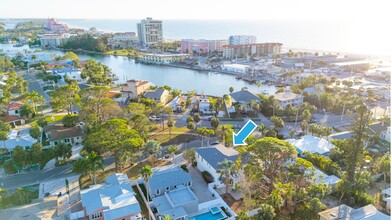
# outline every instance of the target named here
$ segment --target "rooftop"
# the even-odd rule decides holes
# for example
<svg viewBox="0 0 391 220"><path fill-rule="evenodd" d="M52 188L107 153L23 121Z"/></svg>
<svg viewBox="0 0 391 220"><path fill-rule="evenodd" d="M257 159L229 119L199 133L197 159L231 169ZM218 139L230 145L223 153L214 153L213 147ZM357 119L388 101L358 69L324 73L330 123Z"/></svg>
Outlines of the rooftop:
<svg viewBox="0 0 391 220"><path fill-rule="evenodd" d="M294 145L299 152L300 153L307 151L311 153L315 153L322 154L329 152L334 146L333 144L325 139L317 137L315 137L311 135L306 135L304 136L303 136L299 139L287 139L287 141Z"/></svg>
<svg viewBox="0 0 391 220"><path fill-rule="evenodd" d="M339 206L326 210L322 212L318 213L322 218L322 219L333 220L347 219L352 220L389 220L390 218L391 217L377 210L374 205L371 204L360 208L359 209L355 209L343 204Z"/></svg>
<svg viewBox="0 0 391 220"><path fill-rule="evenodd" d="M86 209L87 216L92 213L99 209L103 209L103 214L105 219L117 219L129 215L137 214L141 212L141 209L136 198L126 174L113 174L106 178L106 183L94 185L87 189L81 190L81 194L82 204Z"/></svg>
<svg viewBox="0 0 391 220"><path fill-rule="evenodd" d="M192 179L189 173L185 172L183 169L178 166L173 164L174 165L171 165L160 167L153 168L153 172L152 177L150 177L149 183L149 187L151 190L164 189L171 186L180 185L184 183L191 182L192 182Z"/></svg>
<svg viewBox="0 0 391 220"><path fill-rule="evenodd" d="M282 92L280 93L276 93L274 96L275 100L282 101L292 100L298 98L302 97L302 95L297 94L290 92Z"/></svg>
<svg viewBox="0 0 391 220"><path fill-rule="evenodd" d="M230 94L231 97L234 101L239 102L251 102L251 100L256 100L254 101L260 102L261 100L259 97L247 90L242 90Z"/></svg>
<svg viewBox="0 0 391 220"><path fill-rule="evenodd" d="M23 119L22 117L15 115L8 115L6 116L5 116L1 119L2 121L7 123L17 121Z"/></svg>
<svg viewBox="0 0 391 220"><path fill-rule="evenodd" d="M284 44L280 43L257 43L255 44L251 44L235 45L229 45L223 46L226 48L242 48L254 46L281 46Z"/></svg>
<svg viewBox="0 0 391 220"><path fill-rule="evenodd" d="M52 130L51 133L50 140L53 141L58 140L62 140L66 138L76 137L84 135L83 134L82 129L79 127L63 127L61 128Z"/></svg>
<svg viewBox="0 0 391 220"><path fill-rule="evenodd" d="M196 152L216 170L220 170L220 166L218 164L226 159L228 160L235 161L237 160L239 153L239 152L232 148L228 148L221 144L211 146L207 147L196 148Z"/></svg>
<svg viewBox="0 0 391 220"><path fill-rule="evenodd" d="M16 110L21 108L22 104L21 102L11 102L11 103L7 105L5 109L8 111Z"/></svg>
<svg viewBox="0 0 391 220"><path fill-rule="evenodd" d="M166 90L158 88L158 89L151 91L149 91L145 92L144 96L147 98L156 99L154 98L159 99L160 99L163 94Z"/></svg>

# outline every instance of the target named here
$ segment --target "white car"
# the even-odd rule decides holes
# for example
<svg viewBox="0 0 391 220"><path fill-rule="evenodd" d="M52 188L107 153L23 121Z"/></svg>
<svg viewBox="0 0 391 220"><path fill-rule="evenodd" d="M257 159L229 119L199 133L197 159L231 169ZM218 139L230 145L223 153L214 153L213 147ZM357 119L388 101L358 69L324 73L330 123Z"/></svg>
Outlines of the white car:
<svg viewBox="0 0 391 220"><path fill-rule="evenodd" d="M153 115L149 117L149 120L154 121L160 121L160 117L158 117L154 115Z"/></svg>

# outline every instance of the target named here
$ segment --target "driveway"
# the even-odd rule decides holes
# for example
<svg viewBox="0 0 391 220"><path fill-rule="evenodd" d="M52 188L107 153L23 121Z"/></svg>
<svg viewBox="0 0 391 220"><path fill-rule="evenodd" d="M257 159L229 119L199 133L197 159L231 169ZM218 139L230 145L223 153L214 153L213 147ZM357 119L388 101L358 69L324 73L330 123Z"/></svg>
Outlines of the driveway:
<svg viewBox="0 0 391 220"><path fill-rule="evenodd" d="M23 74L22 77L29 82L28 90L29 92L36 91L40 94L42 95L42 97L47 101L45 102L50 102L51 98L50 96L46 94L46 93L42 88L39 82L32 74L26 73L27 74Z"/></svg>

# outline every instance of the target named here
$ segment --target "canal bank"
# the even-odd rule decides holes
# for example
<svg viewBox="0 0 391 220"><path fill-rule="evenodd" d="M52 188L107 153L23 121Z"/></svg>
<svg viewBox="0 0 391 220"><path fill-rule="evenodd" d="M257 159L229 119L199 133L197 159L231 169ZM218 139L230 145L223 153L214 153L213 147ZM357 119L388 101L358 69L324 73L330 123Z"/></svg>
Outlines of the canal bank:
<svg viewBox="0 0 391 220"><path fill-rule="evenodd" d="M262 85L259 89L256 85L244 81L235 79L234 75L220 73L214 70L210 71L189 69L163 65L148 65L140 63L136 63L133 59L126 57L110 55L86 54L75 51L81 61L82 60L94 59L108 66L119 78L118 83L122 83L128 80L133 79L147 80L158 86L169 85L173 88L182 90L184 92L195 90L197 93L217 96L221 96L229 93L229 87L233 87L235 92L247 87L249 91L256 93L266 90L270 94L274 94L276 91L276 87L272 85ZM24 54L23 50L31 50L28 46L17 48L15 48L8 44L0 44L0 49L12 51L17 50ZM64 55L65 51L53 50L48 50L53 54L60 55Z"/></svg>

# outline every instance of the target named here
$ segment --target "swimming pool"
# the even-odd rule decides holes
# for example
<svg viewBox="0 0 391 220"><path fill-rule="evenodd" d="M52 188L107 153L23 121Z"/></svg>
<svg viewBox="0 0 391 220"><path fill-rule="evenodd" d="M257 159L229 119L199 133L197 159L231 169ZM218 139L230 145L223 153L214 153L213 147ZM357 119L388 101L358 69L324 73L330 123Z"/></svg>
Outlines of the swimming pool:
<svg viewBox="0 0 391 220"><path fill-rule="evenodd" d="M225 215L221 212L219 212L214 214L213 215L211 211L209 211L192 217L189 219L194 220L219 220L225 218Z"/></svg>

